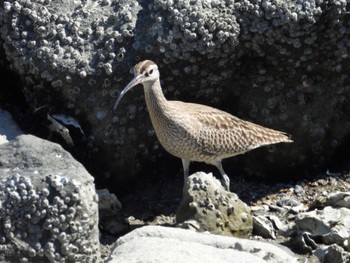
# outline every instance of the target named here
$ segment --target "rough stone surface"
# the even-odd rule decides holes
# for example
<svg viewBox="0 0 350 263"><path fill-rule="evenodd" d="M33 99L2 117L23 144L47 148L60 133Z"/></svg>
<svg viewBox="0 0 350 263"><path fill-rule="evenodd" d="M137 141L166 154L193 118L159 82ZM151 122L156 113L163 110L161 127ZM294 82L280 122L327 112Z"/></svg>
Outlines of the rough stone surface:
<svg viewBox="0 0 350 263"><path fill-rule="evenodd" d="M0 145L0 262L97 262L100 257L97 204L98 200L94 185L94 180L80 163L74 160L61 146L30 135L22 135L7 143Z"/></svg>
<svg viewBox="0 0 350 263"><path fill-rule="evenodd" d="M322 207L327 206L340 207L344 207L350 209L350 192L336 192L331 194L326 196L327 197L321 196L315 200L315 202L313 205L313 207Z"/></svg>
<svg viewBox="0 0 350 263"><path fill-rule="evenodd" d="M334 244L343 245L349 240L350 236L350 209L344 208L333 208L328 206L321 210L315 210L308 212L299 214L295 222L295 226L299 234L303 234L305 233L312 239L321 240L325 245Z"/></svg>
<svg viewBox="0 0 350 263"><path fill-rule="evenodd" d="M194 232L189 230L180 229L155 226L146 226L133 231L119 239L115 245L111 257L105 262L131 262L143 262L147 263L160 262L169 262L173 263L182 262L196 263L203 262L216 262L220 263L233 262L233 259L239 259L239 262L244 262L248 263L261 262L297 262L297 260L291 252L275 245L262 242L254 241L243 239Z"/></svg>
<svg viewBox="0 0 350 263"><path fill-rule="evenodd" d="M11 116L8 112L0 108L0 144L6 143L7 142L22 134L22 132L18 126L14 121Z"/></svg>
<svg viewBox="0 0 350 263"><path fill-rule="evenodd" d="M340 263L349 262L350 258L349 253L346 254L342 248L336 245L332 245L328 246L320 246L322 247L316 249L314 253L317 257L319 260L319 262L330 263Z"/></svg>
<svg viewBox="0 0 350 263"><path fill-rule="evenodd" d="M181 224L182 227L188 227L196 229L198 231L208 231L212 233L233 236L239 236L243 237L248 236L251 234L253 226L253 221L250 209L245 203L240 200L236 194L225 190L219 180L218 180L211 174L207 174L202 172L198 172L188 177L184 186L182 199L176 214L177 223Z"/></svg>
<svg viewBox="0 0 350 263"><path fill-rule="evenodd" d="M98 204L99 212L99 225L102 230L115 235L120 235L124 233L129 230L128 224L125 219L121 214L122 206L115 194L110 193L108 189L101 189L97 191L99 199L99 206Z"/></svg>
<svg viewBox="0 0 350 263"><path fill-rule="evenodd" d="M27 100L33 109L68 114L85 123L89 127L88 144L95 160L103 164L100 174L108 179L113 172L118 181L133 179L133 174L142 169L147 161L156 161L161 152L148 118L141 92L127 98L117 115L111 111L115 95L127 81L129 69L140 59L153 59L159 64L167 97L212 105L254 122L291 133L295 142L292 146L272 146L268 155L262 149L239 160L239 167L245 167L245 173L265 174L271 171L290 171L303 165L309 169L322 167L349 144L348 133L350 125L349 110L349 75L347 69L349 63L348 50L350 45L349 36L350 31L347 0L265 1L246 0L238 1L131 1L96 1L46 0L42 1L12 0L3 2L0 13L1 42L12 69L21 75ZM254 162L254 167L247 165Z"/></svg>
<svg viewBox="0 0 350 263"><path fill-rule="evenodd" d="M334 260L343 260L339 262L350 262L350 240L344 240L343 244L325 244L321 236L314 236L304 230L299 232L295 222L298 218L298 215L316 210L321 212L325 207L330 206L338 209L342 207L337 204L346 205L347 192L350 187L350 172L343 173L325 172L316 176L303 178L302 180L285 183L275 183L265 180L254 180L248 179L241 175L232 179L232 189L245 202L251 205L253 217L263 217L272 223L266 223L269 233L276 236L274 240L267 236L261 237L254 224L253 235L249 239L267 242L277 243L296 252L300 262L317 263L334 263ZM131 230L146 225L160 225L176 227L175 213L180 201L179 194L183 186L183 180L174 177L169 179L156 181L151 180L139 182L137 190L128 194L127 198L121 197L124 207L123 213L128 219ZM330 217L318 216L316 221L325 220L323 225L338 225L339 213L333 213L334 224L330 221ZM334 231L333 236L342 235L344 228L333 227L330 231ZM197 221L190 221L187 226L193 230L198 229ZM334 200L326 205L318 200Z"/></svg>
<svg viewBox="0 0 350 263"><path fill-rule="evenodd" d="M270 238L275 239L276 237L275 233L275 228L274 228L272 223L271 220L270 220L264 216L260 216L262 215L258 216L253 216L253 224L254 234L261 236L265 238Z"/></svg>

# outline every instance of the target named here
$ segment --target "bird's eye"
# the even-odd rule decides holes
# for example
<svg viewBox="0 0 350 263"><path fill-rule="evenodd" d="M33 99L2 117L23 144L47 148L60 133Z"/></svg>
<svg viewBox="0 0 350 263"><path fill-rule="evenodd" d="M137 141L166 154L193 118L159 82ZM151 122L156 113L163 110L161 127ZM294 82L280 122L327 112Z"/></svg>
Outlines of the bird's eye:
<svg viewBox="0 0 350 263"><path fill-rule="evenodd" d="M152 75L153 71L153 70L152 68L149 72L149 75Z"/></svg>

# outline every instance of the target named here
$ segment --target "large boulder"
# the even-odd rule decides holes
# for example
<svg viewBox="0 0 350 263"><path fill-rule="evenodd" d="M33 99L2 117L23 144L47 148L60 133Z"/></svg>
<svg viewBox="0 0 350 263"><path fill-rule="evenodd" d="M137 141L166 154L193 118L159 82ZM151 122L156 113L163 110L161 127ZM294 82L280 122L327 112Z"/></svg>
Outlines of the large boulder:
<svg viewBox="0 0 350 263"><path fill-rule="evenodd" d="M302 166L312 169L326 166L326 162L346 147L350 124L348 96L349 90L349 76L346 70L349 64L349 30L346 0L269 1L151 1L73 1L69 0L43 1L12 0L3 2L0 14L1 41L11 68L20 74L28 103L35 110L39 109L46 118L46 112L63 113L75 117L87 131L88 145L94 161L101 163L99 174L109 179L112 172L116 181L131 180L136 173L145 167L146 160L153 161L162 153L147 116L141 90L126 97L117 114L112 112L115 95L130 79L129 70L139 59L154 59L159 65L166 97L212 105L254 122L291 133L295 142L293 145L280 145L269 148L269 155L263 149L239 159L239 167L243 167L247 173L263 174L268 171L276 171L280 174Z"/></svg>
<svg viewBox="0 0 350 263"><path fill-rule="evenodd" d="M0 262L97 262L100 258L100 249L99 242L97 196L94 186L94 180L81 164L76 161L70 154L57 144L46 141L30 135L20 135L15 139L0 146Z"/></svg>
<svg viewBox="0 0 350 263"><path fill-rule="evenodd" d="M275 245L257 241L214 235L210 234L198 233L188 230L156 226L146 226L135 230L128 234L118 239L112 250L111 257L105 261L112 263L116 262L120 263L129 262L127 263L140 262L148 263L155 262L167 262L171 263L184 262L192 263L207 262L215 262L220 263L237 262L254 263L271 262L278 263L297 262L297 258L288 249Z"/></svg>

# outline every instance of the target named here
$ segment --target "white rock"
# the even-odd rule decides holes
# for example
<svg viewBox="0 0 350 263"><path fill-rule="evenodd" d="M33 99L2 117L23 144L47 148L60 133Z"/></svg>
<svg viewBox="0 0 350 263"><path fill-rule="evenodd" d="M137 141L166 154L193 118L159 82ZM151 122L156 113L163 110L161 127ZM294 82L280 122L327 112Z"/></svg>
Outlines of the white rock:
<svg viewBox="0 0 350 263"><path fill-rule="evenodd" d="M237 238L194 232L190 230L157 226L146 226L135 230L120 238L115 245L112 253L110 257L106 262L130 263L137 262L150 263L159 262L176 263L180 262L193 263L213 262L217 263L236 262L245 263L276 262L297 262L297 260L289 250L269 243Z"/></svg>
<svg viewBox="0 0 350 263"><path fill-rule="evenodd" d="M299 214L295 222L299 233L307 232L311 237L319 237L323 240L324 244L333 244L335 243L340 245L350 238L350 209L344 208L335 208L328 206L321 210L314 210L310 212L304 213Z"/></svg>
<svg viewBox="0 0 350 263"><path fill-rule="evenodd" d="M253 219L254 233L261 236L265 238L269 238L276 239L275 230L273 226L272 223L269 219L262 215L258 215L260 216L253 216Z"/></svg>
<svg viewBox="0 0 350 263"><path fill-rule="evenodd" d="M330 205L338 207L345 207L350 209L350 192L337 192L330 194L327 198L324 205Z"/></svg>

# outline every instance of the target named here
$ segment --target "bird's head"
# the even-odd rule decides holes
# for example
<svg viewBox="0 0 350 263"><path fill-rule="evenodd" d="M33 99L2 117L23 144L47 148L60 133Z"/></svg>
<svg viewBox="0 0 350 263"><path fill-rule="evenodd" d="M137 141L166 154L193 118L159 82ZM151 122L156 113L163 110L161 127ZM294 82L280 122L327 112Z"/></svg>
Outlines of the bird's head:
<svg viewBox="0 0 350 263"><path fill-rule="evenodd" d="M159 80L159 72L158 67L153 61L149 60L145 60L145 61L140 62L134 66L134 77L128 84L121 92L118 97L114 106L113 110L117 110L116 109L121 99L130 89L139 84L143 84L145 88L146 88L152 85L155 81Z"/></svg>

